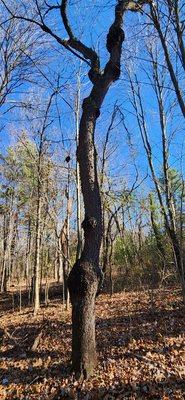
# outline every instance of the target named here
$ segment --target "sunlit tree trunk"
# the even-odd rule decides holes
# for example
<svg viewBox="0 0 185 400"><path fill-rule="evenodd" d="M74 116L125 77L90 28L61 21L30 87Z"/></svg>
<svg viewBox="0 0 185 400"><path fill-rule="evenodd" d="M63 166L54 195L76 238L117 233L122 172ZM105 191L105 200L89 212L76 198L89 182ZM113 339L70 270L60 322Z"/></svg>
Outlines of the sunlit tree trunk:
<svg viewBox="0 0 185 400"><path fill-rule="evenodd" d="M173 251L174 257L175 268L181 282L183 298L185 303L185 268L180 239L177 231L176 220L176 216L172 193L170 185L169 169L169 142L167 136L166 111L165 111L163 94L164 92L164 82L160 79L160 75L157 63L151 48L148 51L151 58L153 70L154 87L155 89L159 112L162 147L162 155L164 187L164 197L163 195L156 172L153 159L154 159L153 152L149 138L142 97L140 88L136 77L136 83L135 85L130 75L130 81L133 98L133 104L136 114L138 125L147 157L152 177L158 198L161 211L163 216L167 234L170 239Z"/></svg>
<svg viewBox="0 0 185 400"><path fill-rule="evenodd" d="M10 192L10 194L8 189L7 188L6 207L10 209L9 210L8 212L4 214L3 225L3 258L1 280L1 292L6 292L7 290L8 279L10 278L11 253L11 249L13 236L14 228L15 217L16 215L13 211L14 196L14 192Z"/></svg>
<svg viewBox="0 0 185 400"><path fill-rule="evenodd" d="M36 315L40 307L40 295L39 297L40 289L40 250L41 230L41 205L42 207L41 200L40 191L38 191L38 196L36 224L36 236L35 251L34 270L33 283L34 303L34 315Z"/></svg>
<svg viewBox="0 0 185 400"><path fill-rule="evenodd" d="M31 245L31 220L29 216L28 223L28 227L27 238L26 255L26 261L25 276L27 283L27 287L29 290L30 284L30 261Z"/></svg>

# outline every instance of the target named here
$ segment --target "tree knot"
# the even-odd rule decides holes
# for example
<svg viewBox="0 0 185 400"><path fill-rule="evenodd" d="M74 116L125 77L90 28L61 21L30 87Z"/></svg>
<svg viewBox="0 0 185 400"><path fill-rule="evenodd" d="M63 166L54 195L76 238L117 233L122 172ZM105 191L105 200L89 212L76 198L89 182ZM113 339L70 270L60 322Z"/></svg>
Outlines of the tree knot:
<svg viewBox="0 0 185 400"><path fill-rule="evenodd" d="M94 98L90 96L86 98L85 98L83 102L82 107L83 111L85 110L89 110L93 115L96 119L97 118L100 116L100 110L96 103L97 102L93 99Z"/></svg>
<svg viewBox="0 0 185 400"><path fill-rule="evenodd" d="M97 222L96 218L89 216L87 216L82 223L82 228L87 231L87 230L94 229L95 229L96 225L97 227Z"/></svg>
<svg viewBox="0 0 185 400"><path fill-rule="evenodd" d="M100 74L99 69L93 68L91 68L88 73L89 78L90 80L93 84L97 83L97 82L101 77L101 72Z"/></svg>
<svg viewBox="0 0 185 400"><path fill-rule="evenodd" d="M124 32L121 27L120 27L115 24L113 24L110 28L108 33L107 35L107 39L106 46L109 53L111 53L112 52L114 48L118 47L122 47L121 46L123 42L125 37Z"/></svg>

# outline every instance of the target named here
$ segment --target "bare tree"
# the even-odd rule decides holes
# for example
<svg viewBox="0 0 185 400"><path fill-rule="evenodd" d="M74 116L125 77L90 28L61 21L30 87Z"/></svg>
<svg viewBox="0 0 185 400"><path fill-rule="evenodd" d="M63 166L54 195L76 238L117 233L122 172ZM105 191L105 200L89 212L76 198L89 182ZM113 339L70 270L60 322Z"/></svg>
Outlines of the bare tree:
<svg viewBox="0 0 185 400"><path fill-rule="evenodd" d="M34 269L33 280L33 288L34 310L34 315L36 315L39 309L40 305L39 293L40 291L40 256L41 234L41 226L42 210L43 202L44 182L45 170L46 166L44 162L46 138L46 131L51 122L48 118L48 114L50 110L55 93L53 92L50 97L46 107L45 114L43 119L43 123L39 131L38 159L37 162L37 200L36 198L37 203L36 218L36 228L35 251Z"/></svg>
<svg viewBox="0 0 185 400"><path fill-rule="evenodd" d="M162 171L164 179L163 189L160 184L160 180L158 176L154 161L154 154L150 139L146 117L146 112L144 108L144 104L141 89L136 74L134 74L134 79L129 71L128 73L132 96L131 101L136 117L137 122L147 157L152 179L154 183L165 225L167 233L171 241L174 255L174 263L182 285L183 298L185 299L185 270L181 244L183 239L179 235L177 224L177 219L172 190L172 187L170 181L170 166L169 159L170 155L169 151L170 143L168 131L167 116L167 112L164 99L165 93L165 79L164 74L159 71L159 65L156 57L156 52L150 47L147 51L151 58L153 87L158 105L160 129L162 147L161 151L162 161Z"/></svg>
<svg viewBox="0 0 185 400"><path fill-rule="evenodd" d="M124 40L124 33L122 29L123 17L127 10L140 11L143 4L148 3L141 0L136 2L123 0L117 0L115 7L115 13L114 20L107 35L106 48L109 54L109 59L102 71L99 57L94 49L89 47L77 38L74 33L68 18L67 12L68 0L62 0L60 5L50 6L46 3L46 10L39 6L38 0L33 1L34 9L29 14L29 7L24 4L24 16L20 5L20 13L11 9L6 0L1 0L12 19L23 19L29 23L33 23L53 38L67 50L81 59L88 65L89 69L88 75L92 85L92 89L88 97L83 100L82 109L82 114L79 127L79 141L77 153L80 169L80 175L85 211L85 218L83 222L84 236L84 246L80 258L75 264L69 276L68 283L72 305L72 360L73 368L78 378L82 377L86 378L91 375L96 364L95 321L95 314L94 310L96 294L101 276L101 270L99 266L99 257L102 235L102 224L101 199L98 180L97 167L97 157L94 139L94 135L97 118L99 117L102 104L110 87L115 81L119 79L120 73L122 44ZM54 9L58 10L61 16L63 25L68 35L68 39L63 39L51 28L45 22L49 12ZM36 19L32 15L37 15Z"/></svg>
<svg viewBox="0 0 185 400"><path fill-rule="evenodd" d="M13 188L7 188L9 187L6 188L5 199L3 221L3 258L2 262L1 281L1 292L7 291L7 287L8 281L10 277L11 259L11 249L14 235L15 225L17 219L17 215L15 193Z"/></svg>
<svg viewBox="0 0 185 400"><path fill-rule="evenodd" d="M184 92L182 88L181 83L179 65L185 70L185 58L184 35L185 24L184 20L183 9L183 1L179 0L170 0L160 1L150 1L150 17L153 23L155 29L158 35L164 54L166 65L168 69L169 73L176 95L180 108L184 117L185 117L185 107Z"/></svg>
<svg viewBox="0 0 185 400"><path fill-rule="evenodd" d="M9 96L19 90L23 82L30 81L33 79L34 64L38 62L35 50L36 50L36 46L35 37L33 33L33 27L29 26L26 26L19 21L9 18L6 12L2 12L0 19L0 108L6 103L6 113L20 103L17 101L9 99ZM2 11L2 4L1 9Z"/></svg>

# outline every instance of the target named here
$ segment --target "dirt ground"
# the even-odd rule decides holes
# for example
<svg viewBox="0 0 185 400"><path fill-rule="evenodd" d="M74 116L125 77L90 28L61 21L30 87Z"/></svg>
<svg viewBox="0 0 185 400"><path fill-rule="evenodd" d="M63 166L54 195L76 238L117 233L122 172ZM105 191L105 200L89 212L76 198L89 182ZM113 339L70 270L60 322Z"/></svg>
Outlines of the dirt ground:
<svg viewBox="0 0 185 400"><path fill-rule="evenodd" d="M38 316L33 318L32 308L24 308L24 295L22 299L22 310L16 309L17 296L12 297L12 292L0 297L0 399L22 400L33 399L38 400L77 399L94 400L103 399L107 400L120 399L151 399L166 400L185 399L185 312L180 295L180 289L170 289L140 292L120 293L111 296L103 294L97 298L96 315L97 348L99 357L99 362L93 377L86 381L79 383L70 372L71 342L71 310L66 311L60 297L60 290L56 291L56 295L51 300L49 306L42 306ZM36 337L40 339L36 350L31 349Z"/></svg>

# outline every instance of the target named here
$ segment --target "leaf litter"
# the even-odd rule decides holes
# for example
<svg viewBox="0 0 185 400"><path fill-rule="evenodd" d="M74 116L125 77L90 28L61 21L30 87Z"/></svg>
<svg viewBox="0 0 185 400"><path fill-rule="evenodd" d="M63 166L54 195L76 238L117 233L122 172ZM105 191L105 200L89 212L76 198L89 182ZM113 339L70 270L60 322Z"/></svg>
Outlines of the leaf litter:
<svg viewBox="0 0 185 400"><path fill-rule="evenodd" d="M134 400L139 399L168 400L185 399L185 326L184 309L178 289L152 290L152 297L150 291L140 292L117 293L112 296L103 294L98 297L96 307L96 331L97 337L98 365L93 376L88 381L78 382L70 371L71 353L71 310L66 311L59 300L51 302L48 307L41 307L38 317L33 317L30 308L25 308L21 313L9 310L1 313L0 359L0 400L58 400L62 399L107 400L124 399Z"/></svg>

